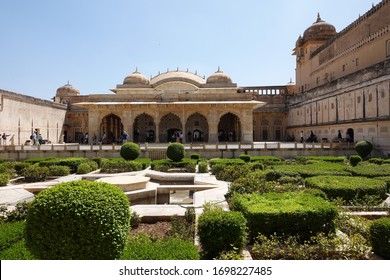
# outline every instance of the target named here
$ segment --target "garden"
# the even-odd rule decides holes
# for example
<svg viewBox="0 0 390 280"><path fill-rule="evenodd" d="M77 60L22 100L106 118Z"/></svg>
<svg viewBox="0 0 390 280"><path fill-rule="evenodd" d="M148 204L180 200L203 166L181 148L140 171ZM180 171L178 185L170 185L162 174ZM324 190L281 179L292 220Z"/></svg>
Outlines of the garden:
<svg viewBox="0 0 390 280"><path fill-rule="evenodd" d="M355 260L390 259L390 222L389 213L390 171L390 159L369 158L369 146L366 142L356 146L357 156L303 156L287 159L271 156L253 156L245 154L233 159L216 158L206 159L197 154L193 154L186 158L184 146L179 143L171 143L167 149L167 159L154 161L139 157L139 148L134 142L122 145L120 157L112 159L100 158L36 158L23 161L0 161L0 187L23 182L39 182L71 174L86 174L91 172L116 173L137 171L149 168L163 172L190 172L211 173L219 180L229 182L228 191L225 195L230 211L224 210L219 204L205 203L200 214L196 218L195 207L187 207L184 216L177 216L168 221L149 224L142 223L139 215L130 209L130 204L125 194L115 186L105 183L86 181L73 181L62 183L38 193L32 203L21 203L11 210L3 206L0 210L0 260L53 259L196 260L203 259L238 260L244 258L244 251L248 251L252 259L264 260L289 259L308 260Z"/></svg>

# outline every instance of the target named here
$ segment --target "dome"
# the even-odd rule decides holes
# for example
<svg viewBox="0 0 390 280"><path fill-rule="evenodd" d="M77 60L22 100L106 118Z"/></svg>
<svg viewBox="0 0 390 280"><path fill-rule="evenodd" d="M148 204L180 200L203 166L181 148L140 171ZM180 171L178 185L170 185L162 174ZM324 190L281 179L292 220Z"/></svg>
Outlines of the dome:
<svg viewBox="0 0 390 280"><path fill-rule="evenodd" d="M80 95L80 91L72 86L69 82L65 85L57 89L56 94L56 96L63 96L76 95Z"/></svg>
<svg viewBox="0 0 390 280"><path fill-rule="evenodd" d="M147 85L149 84L149 80L142 74L136 69L137 70L125 78L123 84L126 85Z"/></svg>
<svg viewBox="0 0 390 280"><path fill-rule="evenodd" d="M218 68L218 70L213 74L207 78L207 84L219 84L217 85L225 84L229 84L229 85L233 84L231 78L226 74Z"/></svg>
<svg viewBox="0 0 390 280"><path fill-rule="evenodd" d="M303 40L304 42L311 41L326 41L328 40L337 34L336 30L334 26L322 20L319 14L318 13L317 20L317 21L313 23L310 27L306 29L303 35Z"/></svg>
<svg viewBox="0 0 390 280"><path fill-rule="evenodd" d="M182 71L178 69L175 71L168 71L164 73L160 73L156 76L151 79L150 83L155 87L156 87L162 84L172 82L184 82L195 85L195 86L200 87L203 83L204 85L205 81L204 78L198 75L197 72L193 73L189 72L188 70L186 71Z"/></svg>

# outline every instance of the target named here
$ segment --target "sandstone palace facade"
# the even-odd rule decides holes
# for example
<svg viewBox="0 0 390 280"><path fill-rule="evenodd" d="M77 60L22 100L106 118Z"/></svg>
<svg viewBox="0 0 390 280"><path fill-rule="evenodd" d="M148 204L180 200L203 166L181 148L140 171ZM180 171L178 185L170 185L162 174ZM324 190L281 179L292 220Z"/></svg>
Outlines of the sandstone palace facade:
<svg viewBox="0 0 390 280"><path fill-rule="evenodd" d="M63 142L77 142L88 132L90 143L94 137L104 143L119 142L122 134L126 132L130 141L143 142L171 142L178 135L182 135L182 142L236 142L249 143L255 141L299 141L302 132L306 139L312 130L319 141L331 141L340 133L344 139L348 136L352 142L367 138L386 153L390 152L390 0L383 0L338 33L334 26L326 22L318 15L314 23L306 29L296 42L292 52L296 59L296 82L280 86L237 86L229 75L219 69L207 78L186 70L168 70L148 79L137 70L125 77L122 84L116 85L111 94L93 94L83 95L69 83L58 89L52 102L6 91L0 89L0 132L12 135L9 142L16 145L25 143L35 128L46 138L54 143Z"/></svg>

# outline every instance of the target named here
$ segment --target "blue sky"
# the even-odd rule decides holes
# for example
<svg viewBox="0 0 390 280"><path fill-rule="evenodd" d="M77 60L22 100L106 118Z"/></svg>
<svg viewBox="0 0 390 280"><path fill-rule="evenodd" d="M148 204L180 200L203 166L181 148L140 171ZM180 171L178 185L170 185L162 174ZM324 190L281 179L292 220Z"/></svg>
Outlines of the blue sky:
<svg viewBox="0 0 390 280"><path fill-rule="evenodd" d="M123 0L70 0L66 1L40 0L0 0L0 89L16 92L48 100L55 95L56 89L69 81L84 94L107 93L138 67L139 71L149 78L167 70L186 69L208 77L220 67L239 86L272 85L283 85L295 78L295 59L291 54L298 36L315 21L318 11L323 20L334 25L339 32L380 1L348 0L287 0L271 1L249 0L199 0L195 1L175 0L147 0L143 1Z"/></svg>

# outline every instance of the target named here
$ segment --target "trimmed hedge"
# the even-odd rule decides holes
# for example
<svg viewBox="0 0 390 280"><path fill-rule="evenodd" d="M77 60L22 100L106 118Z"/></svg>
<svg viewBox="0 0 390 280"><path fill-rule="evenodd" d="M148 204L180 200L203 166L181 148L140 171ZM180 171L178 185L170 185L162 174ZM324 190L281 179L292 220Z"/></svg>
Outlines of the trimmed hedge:
<svg viewBox="0 0 390 280"><path fill-rule="evenodd" d="M23 174L25 181L30 182L38 182L45 181L47 177L49 174L49 168L47 167L43 167L35 165L32 165L24 169L23 170Z"/></svg>
<svg viewBox="0 0 390 280"><path fill-rule="evenodd" d="M70 174L70 168L67 166L63 166L51 165L53 166L49 166L49 176L66 176Z"/></svg>
<svg viewBox="0 0 390 280"><path fill-rule="evenodd" d="M390 259L390 218L386 217L387 218L381 218L373 222L370 227L370 239L373 251L379 255L386 259Z"/></svg>
<svg viewBox="0 0 390 280"><path fill-rule="evenodd" d="M381 180L361 177L339 176L316 176L318 177L307 178L305 182L305 186L311 188L316 188L321 190L325 193L329 199L343 198L347 203L357 198L362 198L367 195L375 195L381 198L385 199L386 197L387 186L385 181Z"/></svg>
<svg viewBox="0 0 390 280"><path fill-rule="evenodd" d="M122 260L199 260L200 258L198 250L196 246L190 241L185 241L177 239L161 240L154 242L146 235L137 235L139 236L132 237L126 246L120 258Z"/></svg>
<svg viewBox="0 0 390 280"><path fill-rule="evenodd" d="M379 165L371 163L366 163L362 162L357 165L358 166L348 168L347 171L348 171L354 176L360 176L372 178L375 177L386 176L390 176L390 164L385 164Z"/></svg>
<svg viewBox="0 0 390 280"><path fill-rule="evenodd" d="M318 162L310 164L303 165L297 164L287 164L271 166L274 173L274 176L279 178L283 176L300 176L304 178L323 175L330 175L347 176L351 174L345 170L345 165L329 162Z"/></svg>
<svg viewBox="0 0 390 280"><path fill-rule="evenodd" d="M9 175L7 174L2 173L4 174L0 174L0 186L6 186L8 184L9 180Z"/></svg>
<svg viewBox="0 0 390 280"><path fill-rule="evenodd" d="M182 160L185 156L185 148L183 144L175 142L168 145L166 153L168 158L173 161L178 162Z"/></svg>
<svg viewBox="0 0 390 280"><path fill-rule="evenodd" d="M120 153L121 157L126 160L134 160L138 158L140 154L141 151L139 145L135 143L131 142L126 142L121 146Z"/></svg>
<svg viewBox="0 0 390 280"><path fill-rule="evenodd" d="M322 232L326 234L335 232L335 219L338 213L337 208L329 202L320 197L312 195L308 193L298 192L275 193L274 192L261 194L245 194L233 196L230 205L233 210L242 212L247 220L251 240L255 239L259 233L270 236L275 234L279 236L288 235L298 235L302 240L306 240L318 233Z"/></svg>
<svg viewBox="0 0 390 280"><path fill-rule="evenodd" d="M116 158L118 159L106 159L102 160L101 171L103 173L116 173L129 172L138 171L142 170L142 163L141 163L137 161L128 161L121 158Z"/></svg>
<svg viewBox="0 0 390 280"><path fill-rule="evenodd" d="M129 202L125 194L117 187L109 184L86 181L71 181L73 182L62 183L39 193L31 205L26 222L26 245L33 255L40 259L104 259L115 259L119 257L124 248L130 229L130 211Z"/></svg>
<svg viewBox="0 0 390 280"><path fill-rule="evenodd" d="M198 172L201 173L206 173L210 172L208 170L208 162L206 161L199 161L198 164Z"/></svg>
<svg viewBox="0 0 390 280"><path fill-rule="evenodd" d="M39 166L44 167L48 167L52 165L67 166L70 168L70 172L72 173L76 173L78 165L83 162L87 162L90 160L86 158L68 157L70 158L53 158L43 161L39 161Z"/></svg>
<svg viewBox="0 0 390 280"><path fill-rule="evenodd" d="M337 163L345 163L346 161L346 157L342 156L297 156L296 155L295 160L302 163L306 163L308 161L323 161Z"/></svg>
<svg viewBox="0 0 390 280"><path fill-rule="evenodd" d="M281 158L274 156L251 156L251 162L260 162L266 165L271 165L280 164L284 162L285 160L282 158Z"/></svg>
<svg viewBox="0 0 390 280"><path fill-rule="evenodd" d="M215 165L241 165L246 164L244 163L246 162L241 159L233 159L217 158L213 158L209 160L209 164L211 168Z"/></svg>
<svg viewBox="0 0 390 280"><path fill-rule="evenodd" d="M167 172L169 169L176 168L180 168L185 170L182 170L189 173L193 173L197 170L196 169L197 160L194 159L184 158L181 161L177 162L168 159L154 160L151 164L151 169L163 172Z"/></svg>
<svg viewBox="0 0 390 280"><path fill-rule="evenodd" d="M221 210L211 210L203 212L199 217L198 222L198 233L203 252L206 258L215 258L223 252L226 252L235 249L241 250L244 246L246 242L246 220L241 212L228 212Z"/></svg>

